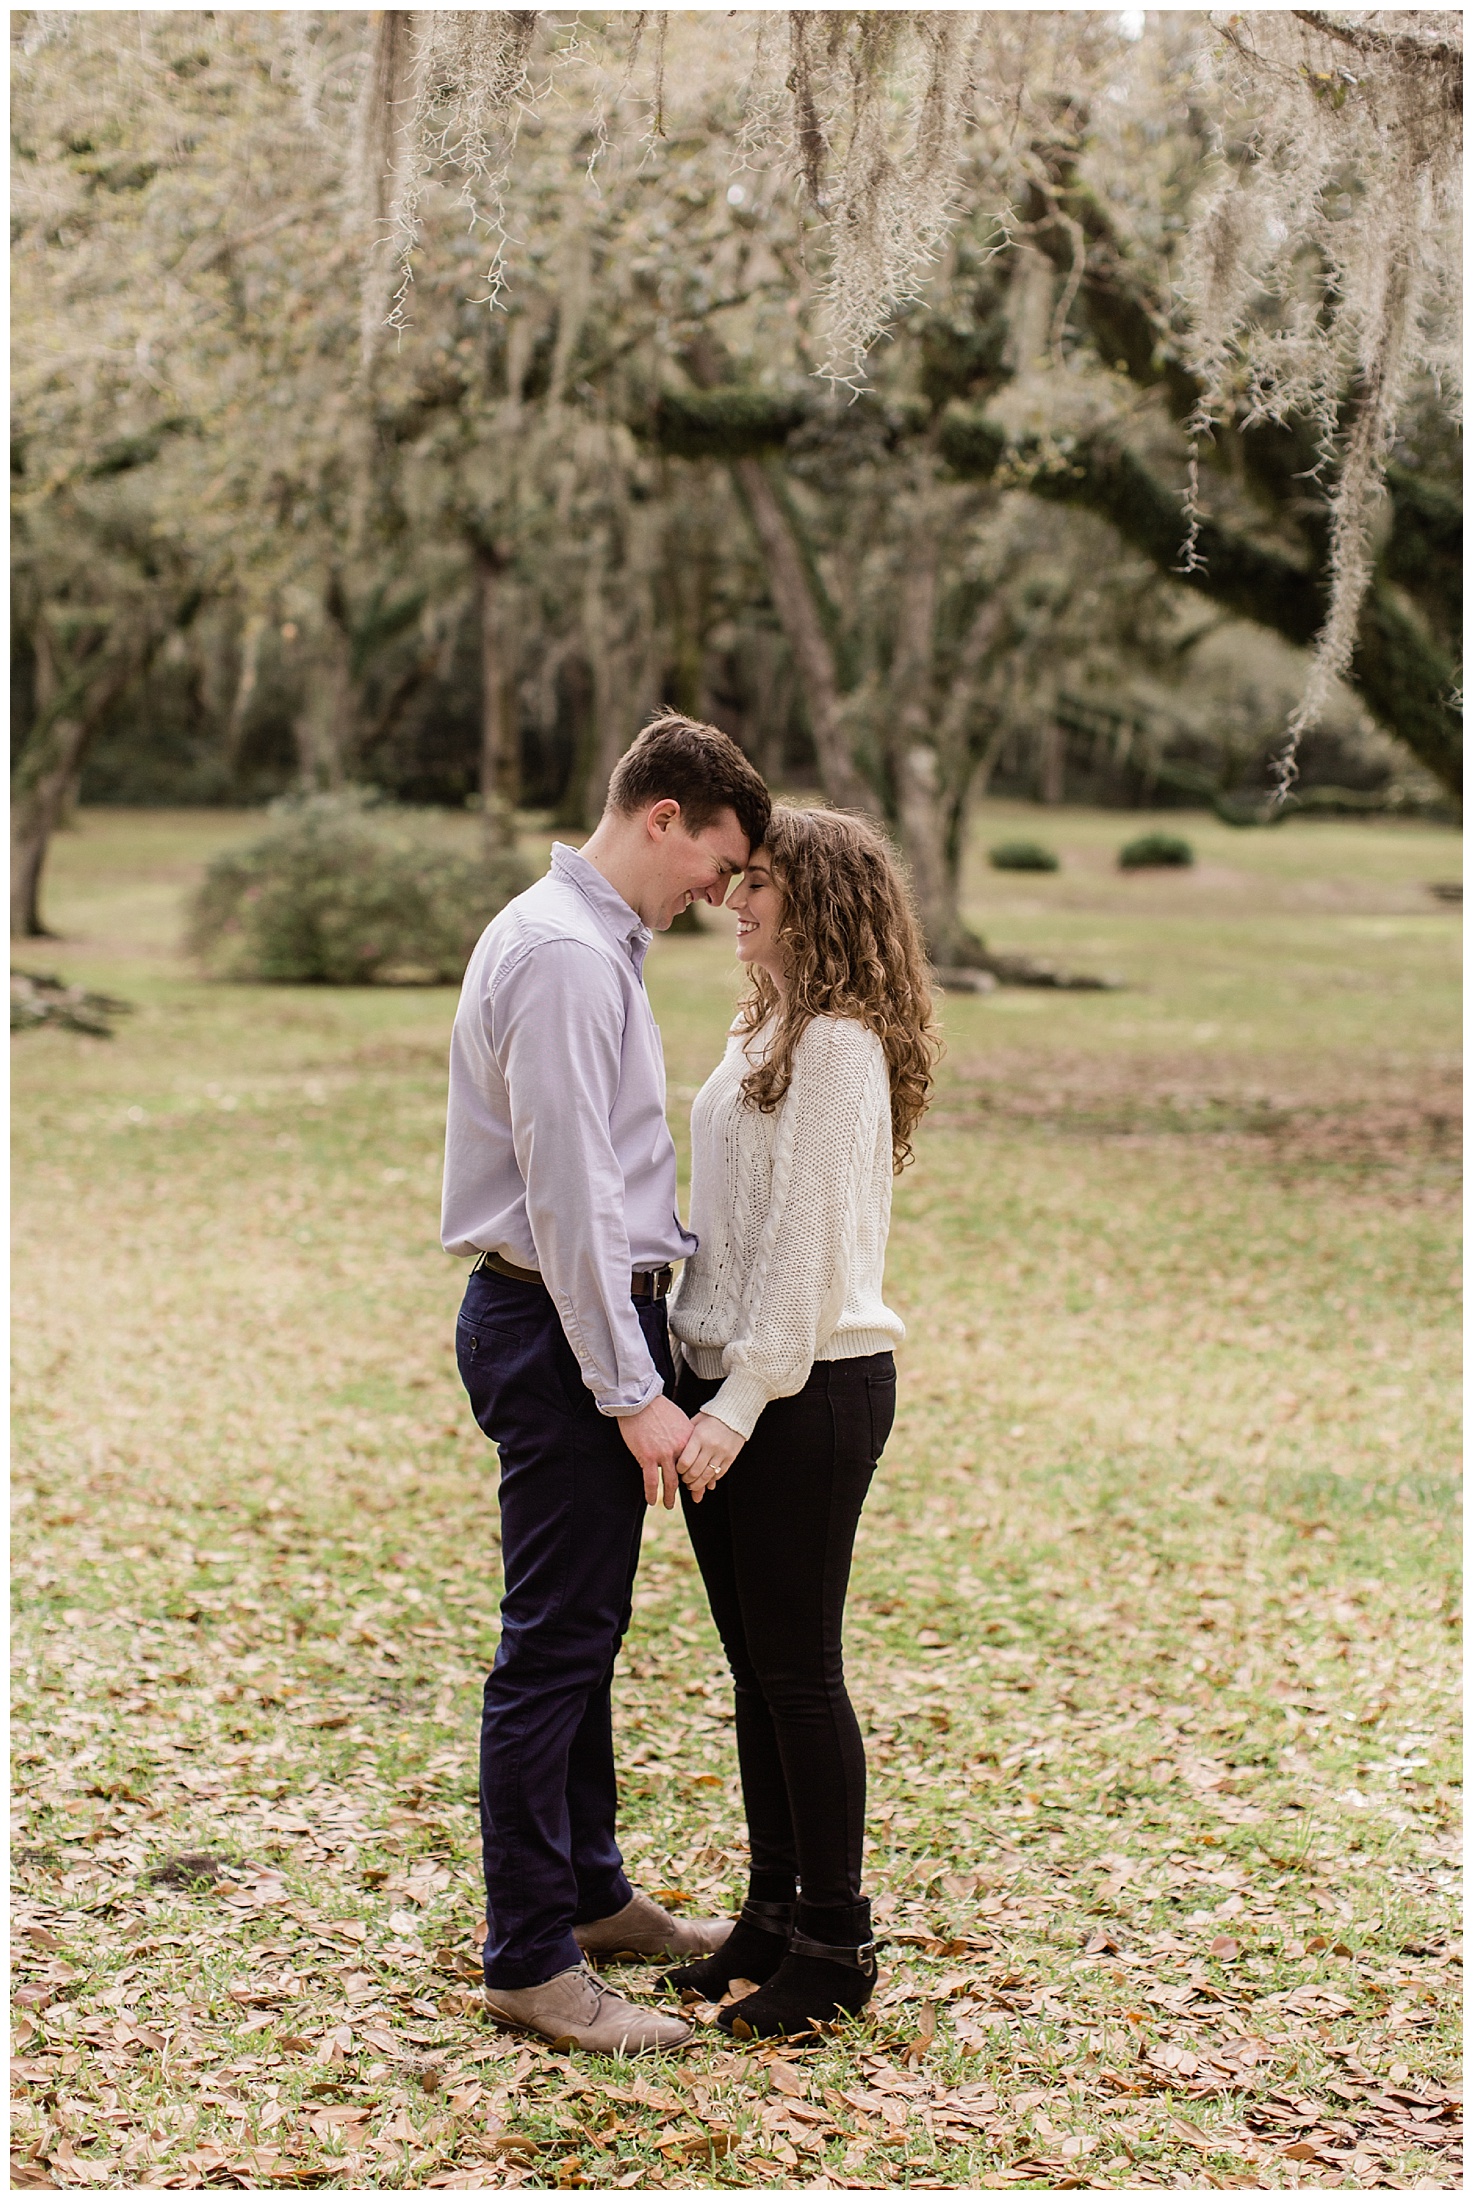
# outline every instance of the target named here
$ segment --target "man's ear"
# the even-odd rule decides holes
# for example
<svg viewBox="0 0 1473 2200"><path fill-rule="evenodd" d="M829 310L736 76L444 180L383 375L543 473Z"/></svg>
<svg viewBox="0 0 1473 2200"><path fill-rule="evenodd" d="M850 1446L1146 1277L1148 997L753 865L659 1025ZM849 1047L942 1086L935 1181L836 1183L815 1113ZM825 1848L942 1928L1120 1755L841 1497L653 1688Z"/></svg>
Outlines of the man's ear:
<svg viewBox="0 0 1473 2200"><path fill-rule="evenodd" d="M672 822L680 816L680 803L673 798L663 798L647 811L646 824L647 833L653 838L665 836Z"/></svg>

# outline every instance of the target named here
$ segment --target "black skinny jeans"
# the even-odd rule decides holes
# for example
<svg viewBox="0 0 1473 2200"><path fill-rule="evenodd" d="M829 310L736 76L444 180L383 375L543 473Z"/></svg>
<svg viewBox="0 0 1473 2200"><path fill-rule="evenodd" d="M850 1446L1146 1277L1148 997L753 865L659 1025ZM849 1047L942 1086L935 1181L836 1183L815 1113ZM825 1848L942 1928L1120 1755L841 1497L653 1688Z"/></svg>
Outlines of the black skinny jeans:
<svg viewBox="0 0 1473 2200"><path fill-rule="evenodd" d="M843 1680L843 1614L856 1528L876 1465L893 1423L897 1386L892 1354L816 1363L801 1393L769 1404L730 1470L697 1505L682 1491L687 1527L734 1680L736 1739L754 1873L795 1875L806 1905L854 1904L861 1895L866 1769L862 1736ZM684 1368L677 1389L678 1404L693 1416L720 1388Z"/></svg>

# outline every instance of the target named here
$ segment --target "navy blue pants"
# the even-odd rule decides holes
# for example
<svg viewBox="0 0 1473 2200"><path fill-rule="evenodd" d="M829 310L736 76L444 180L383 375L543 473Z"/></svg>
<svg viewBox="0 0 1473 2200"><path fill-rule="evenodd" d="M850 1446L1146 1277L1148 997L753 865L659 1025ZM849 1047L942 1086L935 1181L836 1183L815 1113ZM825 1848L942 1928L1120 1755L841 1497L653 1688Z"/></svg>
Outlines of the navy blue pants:
<svg viewBox="0 0 1473 2200"><path fill-rule="evenodd" d="M614 1914L632 1898L615 1837L617 1794L611 1723L611 1684L619 1647L628 1624L646 1506L641 1470L623 1440L617 1420L599 1414L548 1294L540 1287L479 1270L470 1277L457 1325L457 1363L478 1423L499 1448L503 1594L501 1640L484 1692L480 1754L480 1806L488 1931L483 1960L487 1985L511 1989L538 1984L582 1960L572 1926ZM635 1304L654 1362L674 1390L664 1305Z"/></svg>

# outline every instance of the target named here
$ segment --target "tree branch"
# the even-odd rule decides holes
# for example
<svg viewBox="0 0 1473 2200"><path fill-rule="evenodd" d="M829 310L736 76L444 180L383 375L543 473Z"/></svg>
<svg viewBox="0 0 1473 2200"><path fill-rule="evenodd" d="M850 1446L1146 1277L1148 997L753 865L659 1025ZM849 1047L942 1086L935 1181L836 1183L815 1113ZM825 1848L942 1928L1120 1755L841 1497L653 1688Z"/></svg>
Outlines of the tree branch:
<svg viewBox="0 0 1473 2200"><path fill-rule="evenodd" d="M1183 585L1299 646L1310 646L1324 621L1325 600L1320 575L1208 518L1199 533L1200 566L1189 572L1179 570L1183 532L1181 498L1134 454L1102 434L1046 449L1029 440L1008 444L994 423L977 419L969 407L953 406L943 421L939 449L955 471L970 479L996 475L1046 500L1093 510L1162 571ZM1455 794L1461 787L1461 721L1453 703L1457 668L1398 605L1383 581L1373 586L1362 614L1350 673L1372 713Z"/></svg>
<svg viewBox="0 0 1473 2200"><path fill-rule="evenodd" d="M731 461L732 474L764 556L773 606L786 634L798 670L825 793L837 806L873 812L877 806L873 794L853 763L844 726L837 660L791 519L760 459L747 455Z"/></svg>

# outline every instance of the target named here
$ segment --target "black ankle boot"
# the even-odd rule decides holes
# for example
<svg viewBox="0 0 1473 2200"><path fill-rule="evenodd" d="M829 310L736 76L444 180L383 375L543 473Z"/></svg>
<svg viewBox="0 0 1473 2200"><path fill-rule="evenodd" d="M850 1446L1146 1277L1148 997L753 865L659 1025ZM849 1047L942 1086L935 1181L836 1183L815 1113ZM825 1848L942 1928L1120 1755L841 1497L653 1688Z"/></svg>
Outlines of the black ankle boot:
<svg viewBox="0 0 1473 2200"><path fill-rule="evenodd" d="M816 2025L860 2012L872 1996L878 1976L868 1901L840 1910L817 1912L799 1903L796 1923L782 1961L757 1992L720 2011L716 2022L736 2038L802 2037ZM828 1937L816 1937L810 1928L817 1923Z"/></svg>
<svg viewBox="0 0 1473 2200"><path fill-rule="evenodd" d="M759 1985L775 1973L782 1962L787 1948L795 1911L795 1904L748 1900L743 1906L730 1936L711 1956L665 1972L665 1983L680 1993L713 2002L721 1999L736 1978L750 1979Z"/></svg>

